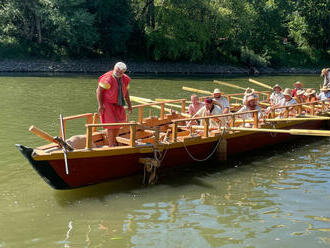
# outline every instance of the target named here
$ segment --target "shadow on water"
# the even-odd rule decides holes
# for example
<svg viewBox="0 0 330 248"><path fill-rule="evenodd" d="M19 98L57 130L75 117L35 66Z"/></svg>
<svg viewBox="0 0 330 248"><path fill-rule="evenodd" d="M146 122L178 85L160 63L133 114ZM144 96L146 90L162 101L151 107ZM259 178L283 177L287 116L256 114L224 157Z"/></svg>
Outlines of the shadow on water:
<svg viewBox="0 0 330 248"><path fill-rule="evenodd" d="M95 185L69 190L55 191L55 198L58 203L63 206L67 206L84 199L96 199L102 202L111 195L122 194L130 195L134 196L138 191L163 185L173 188L178 188L183 186L192 185L208 189L215 188L212 184L206 183L204 179L234 167L249 166L253 162L257 160L261 162L265 160L265 166L268 166L266 160L270 157L272 157L280 155L291 154L292 150L298 149L314 143L320 142L320 137L305 137L301 138L295 139L287 143L262 148L252 152L243 153L235 157L231 157L226 161L221 161L211 160L206 162L189 164L174 168L167 169L160 171L158 181L156 185L143 185L142 182L143 175L140 174Z"/></svg>

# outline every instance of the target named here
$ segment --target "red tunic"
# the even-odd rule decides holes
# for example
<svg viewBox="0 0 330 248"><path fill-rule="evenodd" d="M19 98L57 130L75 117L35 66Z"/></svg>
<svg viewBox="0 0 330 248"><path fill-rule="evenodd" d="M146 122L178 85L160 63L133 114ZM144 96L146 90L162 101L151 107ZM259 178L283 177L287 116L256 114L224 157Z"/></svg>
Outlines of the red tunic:
<svg viewBox="0 0 330 248"><path fill-rule="evenodd" d="M109 71L100 77L97 84L103 83L111 85L109 89L103 89L102 94L102 98L103 102L104 110L100 117L102 123L119 123L126 122L126 115L124 107L118 105L118 83L116 79L113 75L113 71ZM122 90L124 99L127 94L127 87L130 81L130 79L127 75L123 74L121 79ZM103 127L109 129L119 129L119 125L114 127Z"/></svg>

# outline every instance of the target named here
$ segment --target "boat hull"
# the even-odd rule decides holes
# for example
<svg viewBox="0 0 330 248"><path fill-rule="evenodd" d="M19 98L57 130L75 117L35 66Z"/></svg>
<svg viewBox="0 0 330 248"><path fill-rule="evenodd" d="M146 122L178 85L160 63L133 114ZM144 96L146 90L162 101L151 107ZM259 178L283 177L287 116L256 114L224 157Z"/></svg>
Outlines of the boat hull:
<svg viewBox="0 0 330 248"><path fill-rule="evenodd" d="M154 158L154 152L134 152L123 154L119 154L106 156L106 155L90 157L86 156L73 158L68 158L69 174L65 174L65 165L63 157L61 159L35 160L33 156L33 149L20 145L16 145L32 166L45 181L55 189L71 189L98 183L143 172L144 168L139 162L139 158ZM200 140L195 142L188 142L184 145L180 142L165 145L158 157L161 161L161 168L174 167L198 161L204 160L210 156L213 150L213 155L219 152L217 145L219 140L218 136L213 138ZM228 135L225 137L226 147L226 156L234 156L240 153L256 150L267 146L285 142L300 137L287 134L279 133L265 133L259 132L243 133L241 132L234 135ZM301 122L283 127L283 129L322 129L326 128L327 121L315 121Z"/></svg>

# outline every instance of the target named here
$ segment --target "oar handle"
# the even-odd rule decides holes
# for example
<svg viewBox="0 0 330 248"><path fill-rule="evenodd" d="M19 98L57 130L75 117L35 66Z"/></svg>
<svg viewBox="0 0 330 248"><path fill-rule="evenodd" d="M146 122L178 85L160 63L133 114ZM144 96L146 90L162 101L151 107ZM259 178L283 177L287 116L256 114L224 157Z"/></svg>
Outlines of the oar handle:
<svg viewBox="0 0 330 248"><path fill-rule="evenodd" d="M31 127L30 125L29 131L40 137L45 140L53 143L58 143L51 135L44 131L32 125Z"/></svg>
<svg viewBox="0 0 330 248"><path fill-rule="evenodd" d="M330 138L330 131L326 130L312 130L296 129L290 129L290 134L295 135L301 135L318 136L329 136Z"/></svg>

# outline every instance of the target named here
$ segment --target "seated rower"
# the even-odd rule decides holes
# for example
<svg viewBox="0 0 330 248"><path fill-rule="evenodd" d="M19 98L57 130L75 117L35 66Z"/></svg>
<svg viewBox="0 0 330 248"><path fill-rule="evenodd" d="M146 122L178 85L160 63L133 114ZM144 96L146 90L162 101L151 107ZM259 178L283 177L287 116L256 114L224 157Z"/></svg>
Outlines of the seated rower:
<svg viewBox="0 0 330 248"><path fill-rule="evenodd" d="M217 102L222 111L223 114L225 114L229 113L230 107L229 103L226 97L222 96L222 92L218 89L214 89L213 96L214 97L213 100Z"/></svg>
<svg viewBox="0 0 330 248"><path fill-rule="evenodd" d="M291 94L293 94L290 96L294 97L296 96L296 92L299 90L303 90L303 84L300 82L298 81L294 83L293 86L296 87L292 90Z"/></svg>
<svg viewBox="0 0 330 248"><path fill-rule="evenodd" d="M257 97L256 99L253 95L249 95L246 100L246 104L239 110L235 113L239 113L249 111L258 110L258 118L262 118L262 109L258 104ZM254 117L254 113L248 113L240 115L240 119L241 118L244 120L249 119L253 119ZM245 126L247 127L251 127L252 126L248 123L245 124L249 126Z"/></svg>
<svg viewBox="0 0 330 248"><path fill-rule="evenodd" d="M200 109L204 106L204 104L200 102L199 101L198 96L195 94L194 93L191 97L191 99L192 103L190 104L188 108L188 112L190 116L194 116L198 111Z"/></svg>
<svg viewBox="0 0 330 248"><path fill-rule="evenodd" d="M253 95L258 101L258 95L254 93L255 91L255 90L248 87L245 91L244 94L243 101L243 105L246 105L246 101L247 97Z"/></svg>
<svg viewBox="0 0 330 248"><path fill-rule="evenodd" d="M194 115L197 117L204 117L208 116L217 115L223 114L222 110L218 105L214 104L212 99L210 98L205 98L204 103L206 104ZM211 118L210 121L210 127L217 127L221 126L221 119L219 118ZM188 123L188 126L192 125L190 124L192 123Z"/></svg>
<svg viewBox="0 0 330 248"><path fill-rule="evenodd" d="M322 100L326 100L330 99L330 87L324 86L320 89L321 92L318 96L319 99Z"/></svg>
<svg viewBox="0 0 330 248"><path fill-rule="evenodd" d="M297 89L295 96L293 97L296 101L298 103L304 103L305 101L305 95L304 97L305 90L301 89L299 89L298 91Z"/></svg>
<svg viewBox="0 0 330 248"><path fill-rule="evenodd" d="M277 84L273 86L273 91L274 91L271 95L269 99L270 99L271 108L272 107L278 107L280 103L280 102L284 97L284 96L281 91L282 91L282 88Z"/></svg>
<svg viewBox="0 0 330 248"><path fill-rule="evenodd" d="M316 92L317 91L311 88L310 88L309 89L308 88L304 94L305 98L306 96L306 103L308 103L312 102L317 101Z"/></svg>
<svg viewBox="0 0 330 248"><path fill-rule="evenodd" d="M292 97L292 93L290 88L286 88L283 93L284 97L280 102L280 106L283 107L292 105L297 104L296 100ZM280 109L280 112L279 110L281 117L285 112L286 110L283 108L284 109Z"/></svg>

